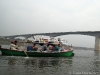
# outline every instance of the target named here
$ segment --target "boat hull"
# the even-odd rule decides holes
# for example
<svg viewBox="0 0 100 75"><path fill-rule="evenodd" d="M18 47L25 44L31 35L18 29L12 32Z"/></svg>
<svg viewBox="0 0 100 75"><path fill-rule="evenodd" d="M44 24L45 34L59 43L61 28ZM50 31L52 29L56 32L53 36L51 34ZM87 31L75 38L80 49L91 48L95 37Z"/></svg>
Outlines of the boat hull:
<svg viewBox="0 0 100 75"><path fill-rule="evenodd" d="M18 51L5 49L1 49L2 55L11 56L27 56L28 55L30 57L69 57L73 55L73 51L63 52L55 52L51 53L43 52L26 52L26 53L23 51Z"/></svg>

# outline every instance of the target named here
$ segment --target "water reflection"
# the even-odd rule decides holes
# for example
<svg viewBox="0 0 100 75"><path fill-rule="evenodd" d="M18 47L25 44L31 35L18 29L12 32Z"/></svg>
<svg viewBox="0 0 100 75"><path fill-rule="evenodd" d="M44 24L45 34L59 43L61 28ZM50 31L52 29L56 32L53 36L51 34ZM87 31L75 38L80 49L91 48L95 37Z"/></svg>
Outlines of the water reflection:
<svg viewBox="0 0 100 75"><path fill-rule="evenodd" d="M22 59L21 57L21 59L14 57L9 57L7 61L8 61L8 65L20 65L31 66L38 66L38 68L43 67L41 68L46 67L59 66L63 64L72 64L72 58L70 61L70 58L63 58L65 59L59 58L54 58L56 59L48 58L50 59L46 58L40 58L42 59L38 58L30 58L26 59L24 58ZM19 64L19 63L20 63L21 64Z"/></svg>
<svg viewBox="0 0 100 75"><path fill-rule="evenodd" d="M6 56L0 56L0 74L5 75L12 75L10 74L15 75L80 75L77 73L91 73L91 74L92 75L99 75L100 71L100 57L99 52L91 51L80 51L79 53L79 50L77 50L74 57L69 58L63 57L65 58L61 57L60 58L48 57L33 57L25 58L27 57ZM90 75L90 74L80 74L81 75Z"/></svg>
<svg viewBox="0 0 100 75"><path fill-rule="evenodd" d="M0 70L4 70L2 72L2 74L7 75L14 74L12 75L17 75L19 72L20 74L19 75L24 74L24 75L29 73L31 75L30 73L34 74L33 73L39 74L44 73L42 74L47 73L47 71L51 73L52 72L53 73L57 72L62 68L63 68L68 65L71 64L72 64L72 59L68 58L41 58L43 57L39 58L29 58L27 59L23 57L13 57L15 56L11 57L6 57L2 56L2 58L5 58L0 60L1 61L5 60L5 62L7 62L5 67L4 68L0 63L0 66L2 66L2 68L0 68ZM6 73L4 71L5 69ZM3 62L2 63L3 65Z"/></svg>
<svg viewBox="0 0 100 75"><path fill-rule="evenodd" d="M15 65L16 63L16 59L14 58L8 58L8 65Z"/></svg>

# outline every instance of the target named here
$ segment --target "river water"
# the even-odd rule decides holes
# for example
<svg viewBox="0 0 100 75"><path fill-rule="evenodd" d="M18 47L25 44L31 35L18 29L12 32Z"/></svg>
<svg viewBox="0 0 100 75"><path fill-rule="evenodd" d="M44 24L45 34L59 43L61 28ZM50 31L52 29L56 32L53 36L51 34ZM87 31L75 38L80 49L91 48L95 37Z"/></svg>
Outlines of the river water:
<svg viewBox="0 0 100 75"><path fill-rule="evenodd" d="M29 57L13 56L2 56L1 54L0 59L0 75L100 75L100 52L92 50L83 50L79 49L81 50L74 50L75 56L73 57L56 57L58 58L52 57Z"/></svg>

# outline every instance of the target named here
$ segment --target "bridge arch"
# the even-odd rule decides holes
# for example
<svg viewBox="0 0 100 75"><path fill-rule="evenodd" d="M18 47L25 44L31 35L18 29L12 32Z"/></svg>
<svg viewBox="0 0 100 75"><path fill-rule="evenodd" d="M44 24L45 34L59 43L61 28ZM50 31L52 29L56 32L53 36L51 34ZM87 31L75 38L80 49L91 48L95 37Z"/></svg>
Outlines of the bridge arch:
<svg viewBox="0 0 100 75"><path fill-rule="evenodd" d="M49 36L53 37L51 36L55 37L63 35L76 34L87 35L96 37L95 38L95 50L99 50L100 52L100 31L78 31L74 32L58 32L48 33L44 33L30 34L25 34L21 35L7 36L3 36L5 37L9 37L13 38L17 36L24 36L25 37L33 35L45 35Z"/></svg>

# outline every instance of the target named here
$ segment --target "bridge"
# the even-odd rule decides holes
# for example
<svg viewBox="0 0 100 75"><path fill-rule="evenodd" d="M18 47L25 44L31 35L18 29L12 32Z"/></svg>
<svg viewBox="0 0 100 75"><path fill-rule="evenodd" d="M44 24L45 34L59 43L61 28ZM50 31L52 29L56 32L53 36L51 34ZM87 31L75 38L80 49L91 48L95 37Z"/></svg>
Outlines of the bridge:
<svg viewBox="0 0 100 75"><path fill-rule="evenodd" d="M95 50L99 50L100 52L100 31L78 31L74 32L59 32L45 33L39 33L27 34L17 35L5 36L2 37L8 38L6 37L11 38L20 37L18 36L26 37L26 38L38 35L44 35L52 37L60 36L63 35L76 34L87 35L96 37L95 38Z"/></svg>

